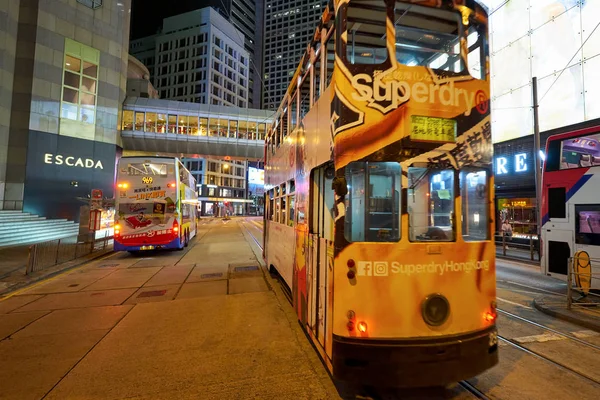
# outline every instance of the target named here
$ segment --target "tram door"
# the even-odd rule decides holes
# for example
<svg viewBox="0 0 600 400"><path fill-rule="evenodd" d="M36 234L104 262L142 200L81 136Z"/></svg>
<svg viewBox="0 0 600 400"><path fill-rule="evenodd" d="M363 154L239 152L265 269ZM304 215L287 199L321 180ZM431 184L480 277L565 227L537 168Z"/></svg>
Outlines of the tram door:
<svg viewBox="0 0 600 400"><path fill-rule="evenodd" d="M334 193L331 187L334 174L333 166L328 164L314 169L311 174L310 196L311 208L311 225L308 243L309 259L308 263L309 283L309 325L321 345L325 348L330 346L326 342L326 333L332 311L328 306L330 299L330 279L333 279L333 255L331 251L332 247L334 219L333 213L334 207Z"/></svg>

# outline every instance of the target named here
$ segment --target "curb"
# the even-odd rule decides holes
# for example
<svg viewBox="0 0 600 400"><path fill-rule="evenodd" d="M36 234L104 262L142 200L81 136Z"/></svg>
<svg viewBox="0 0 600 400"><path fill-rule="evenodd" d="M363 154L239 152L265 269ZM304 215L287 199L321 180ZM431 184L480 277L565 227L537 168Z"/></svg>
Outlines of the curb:
<svg viewBox="0 0 600 400"><path fill-rule="evenodd" d="M533 261L528 259L515 257L505 256L504 256L500 254L496 254L496 258L499 259L509 261L519 262L521 263L539 267L540 265L540 261Z"/></svg>
<svg viewBox="0 0 600 400"><path fill-rule="evenodd" d="M580 318L571 314L571 312L567 311L557 310L545 305L544 302L544 298L540 299L534 299L533 302L534 307L539 311L543 313L551 316L555 318L569 322L586 328L600 333L600 318L596 321L589 319Z"/></svg>
<svg viewBox="0 0 600 400"><path fill-rule="evenodd" d="M35 277L28 281L15 284L15 285L8 288L3 291L0 291L0 302L5 300L12 296L11 294L19 290L24 289L37 283L43 280L48 279L63 273L81 266L89 262L97 259L112 253L115 251L111 250L86 259L73 265L65 266L65 268L59 269L48 274L43 274L39 276Z"/></svg>

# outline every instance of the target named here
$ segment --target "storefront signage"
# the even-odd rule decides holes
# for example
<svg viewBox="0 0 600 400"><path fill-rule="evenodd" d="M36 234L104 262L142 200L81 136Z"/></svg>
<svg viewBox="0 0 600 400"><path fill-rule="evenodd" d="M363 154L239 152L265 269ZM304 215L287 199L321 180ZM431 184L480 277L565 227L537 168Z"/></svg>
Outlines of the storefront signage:
<svg viewBox="0 0 600 400"><path fill-rule="evenodd" d="M514 160L511 164L508 157L501 156L495 158L496 175L505 175L513 173L520 173L528 171L528 165L529 153L518 153L514 155Z"/></svg>
<svg viewBox="0 0 600 400"><path fill-rule="evenodd" d="M82 158L71 156L66 156L58 154L56 155L49 153L44 153L44 161L46 164L65 165L72 167L78 167L92 169L90 168L99 169L104 169L102 162L99 160L95 160L88 158Z"/></svg>

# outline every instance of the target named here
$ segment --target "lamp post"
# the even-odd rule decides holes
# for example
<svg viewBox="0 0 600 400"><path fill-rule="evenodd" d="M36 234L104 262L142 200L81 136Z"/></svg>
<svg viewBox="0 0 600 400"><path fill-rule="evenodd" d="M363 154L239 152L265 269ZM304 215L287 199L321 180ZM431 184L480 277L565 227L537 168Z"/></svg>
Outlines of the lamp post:
<svg viewBox="0 0 600 400"><path fill-rule="evenodd" d="M532 77L532 84L533 106L534 151L535 171L536 202L537 203L536 212L538 244L541 236L541 192L542 188L541 183L540 142L539 122L538 115L538 110L539 106L538 102L537 83L537 77Z"/></svg>

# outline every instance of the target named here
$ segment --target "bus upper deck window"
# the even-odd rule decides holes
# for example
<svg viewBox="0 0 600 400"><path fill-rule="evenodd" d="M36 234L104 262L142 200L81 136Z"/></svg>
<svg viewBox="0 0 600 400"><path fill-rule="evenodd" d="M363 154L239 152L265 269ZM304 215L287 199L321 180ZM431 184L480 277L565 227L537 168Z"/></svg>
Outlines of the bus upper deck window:
<svg viewBox="0 0 600 400"><path fill-rule="evenodd" d="M434 170L426 168L409 167L408 172L408 192L407 205L409 217L409 237L411 241L455 241L454 226L454 180L455 170L451 169L445 170Z"/></svg>

